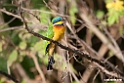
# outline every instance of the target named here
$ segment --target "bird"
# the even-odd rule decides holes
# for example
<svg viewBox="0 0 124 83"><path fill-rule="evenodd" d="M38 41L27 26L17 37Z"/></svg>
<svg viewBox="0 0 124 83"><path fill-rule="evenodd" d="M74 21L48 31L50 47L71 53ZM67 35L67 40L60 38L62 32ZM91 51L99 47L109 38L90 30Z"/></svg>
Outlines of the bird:
<svg viewBox="0 0 124 83"><path fill-rule="evenodd" d="M59 42L62 38L63 39L65 32L66 28L64 24L64 19L62 17L58 16L58 17L53 18L52 22L52 26L53 34L52 40L57 41ZM54 43L50 42L46 47L46 51L45 49L47 55L47 52L49 57L48 59L48 63L47 70L52 70L53 69L52 65L55 63L54 56L55 47L56 45Z"/></svg>

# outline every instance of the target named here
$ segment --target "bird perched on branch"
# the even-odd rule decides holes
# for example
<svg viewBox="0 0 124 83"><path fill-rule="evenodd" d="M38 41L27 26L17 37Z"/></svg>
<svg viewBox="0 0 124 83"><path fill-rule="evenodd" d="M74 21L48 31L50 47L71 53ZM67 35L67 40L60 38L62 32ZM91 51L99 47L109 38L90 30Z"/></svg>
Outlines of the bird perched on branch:
<svg viewBox="0 0 124 83"><path fill-rule="evenodd" d="M64 26L64 21L62 17L56 17L52 20L52 27L49 28L51 30L49 31L50 33L47 33L50 34L50 36L52 37L53 40L55 40L55 41L60 41L64 37L64 32L65 32L65 26ZM49 44L46 46L46 53L48 53L49 56L49 59L48 59L48 66L47 66L47 70L52 70L52 66L55 63L55 60L54 60L54 50L55 50L55 44L51 42L49 42ZM50 33L51 33L51 34Z"/></svg>

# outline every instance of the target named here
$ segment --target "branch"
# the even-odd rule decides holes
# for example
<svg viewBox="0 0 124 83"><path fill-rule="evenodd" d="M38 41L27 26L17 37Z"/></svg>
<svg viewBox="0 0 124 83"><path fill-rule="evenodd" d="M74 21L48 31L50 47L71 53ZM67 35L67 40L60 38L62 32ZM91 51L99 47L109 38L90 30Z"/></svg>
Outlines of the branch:
<svg viewBox="0 0 124 83"><path fill-rule="evenodd" d="M96 63L93 62L88 65L89 67L94 66L96 67L94 67L89 70L89 68L87 68L83 75L81 82L83 83L88 81L88 80L90 76L93 71L93 68L94 70L97 66L100 70L103 70L101 71L108 75L110 75L114 77L117 77L118 79L118 77L117 73L111 72L110 71L106 69L102 66ZM86 49L91 51L92 56L96 57L98 61L99 60L106 61L107 64L114 68L114 67L112 64L103 58L102 59L102 55L100 55L89 46L76 35L74 31L76 30L72 27L71 26L67 21L66 24L69 29L72 33L74 38L86 47ZM114 70L116 69L112 69ZM99 58L98 59L98 57L99 57ZM118 69L117 68L117 70L118 70ZM86 77L86 75L87 75L87 76ZM83 80L83 81L82 82L82 80Z"/></svg>
<svg viewBox="0 0 124 83"><path fill-rule="evenodd" d="M23 15L22 14L21 12L20 14L21 16L25 26L25 29L30 33L37 37L42 38L44 40L50 41L51 42L55 44L63 49L67 50L68 51L76 54L82 57L84 57L92 62L94 62L104 67L107 67L106 70L108 67L112 69L118 74L120 74L120 76L123 80L124 78L124 73L119 70L113 66L107 63L108 62L100 61L92 57L87 54L84 54L84 53L77 50L72 49L68 47L64 46L58 42L48 38L44 36L33 31L28 28L27 23L25 20Z"/></svg>
<svg viewBox="0 0 124 83"><path fill-rule="evenodd" d="M23 19L19 16L7 11L4 9L0 9L0 11L7 14L8 15L12 16L21 20Z"/></svg>
<svg viewBox="0 0 124 83"><path fill-rule="evenodd" d="M37 58L35 55L35 53L29 53L29 54L32 58L34 62L35 66L37 70L40 75L41 79L42 79L43 83L46 83L46 81L43 73L40 68Z"/></svg>
<svg viewBox="0 0 124 83"><path fill-rule="evenodd" d="M12 81L16 83L21 83L17 80L12 76L8 74L7 73L0 70L0 74L1 74L12 80Z"/></svg>
<svg viewBox="0 0 124 83"><path fill-rule="evenodd" d="M17 29L24 27L22 26L17 26L13 27L10 27L0 30L0 32L4 32Z"/></svg>

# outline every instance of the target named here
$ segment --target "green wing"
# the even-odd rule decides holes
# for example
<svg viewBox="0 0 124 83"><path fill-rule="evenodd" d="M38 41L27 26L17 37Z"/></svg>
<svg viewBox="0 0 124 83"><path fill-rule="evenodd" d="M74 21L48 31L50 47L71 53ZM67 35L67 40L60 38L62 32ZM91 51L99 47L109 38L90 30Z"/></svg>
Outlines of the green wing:
<svg viewBox="0 0 124 83"><path fill-rule="evenodd" d="M53 26L51 22L46 32L45 36L51 39L52 37L53 39L54 34L53 30ZM46 49L48 45L49 43L50 45L50 42L46 40L45 41L45 55L46 53Z"/></svg>
<svg viewBox="0 0 124 83"><path fill-rule="evenodd" d="M51 22L48 28L46 33L46 37L51 38L54 36L53 27L53 26Z"/></svg>

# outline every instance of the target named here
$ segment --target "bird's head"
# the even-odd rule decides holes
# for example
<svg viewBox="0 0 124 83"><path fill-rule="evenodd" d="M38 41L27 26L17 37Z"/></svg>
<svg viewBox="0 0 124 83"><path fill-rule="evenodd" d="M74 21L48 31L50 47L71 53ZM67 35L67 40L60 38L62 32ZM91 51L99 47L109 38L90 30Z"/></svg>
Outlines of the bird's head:
<svg viewBox="0 0 124 83"><path fill-rule="evenodd" d="M64 25L64 21L62 17L55 17L52 21L53 26L63 26Z"/></svg>

